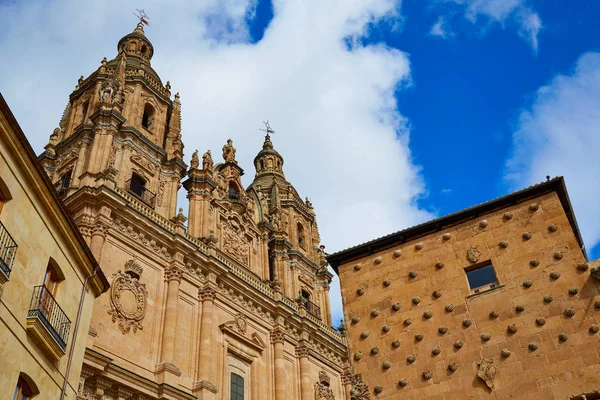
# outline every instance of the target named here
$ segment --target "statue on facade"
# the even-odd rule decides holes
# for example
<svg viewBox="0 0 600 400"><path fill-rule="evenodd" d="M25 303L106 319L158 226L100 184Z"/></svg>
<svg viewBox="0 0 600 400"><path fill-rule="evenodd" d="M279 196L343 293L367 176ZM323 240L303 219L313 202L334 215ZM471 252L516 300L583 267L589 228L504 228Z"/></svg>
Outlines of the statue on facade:
<svg viewBox="0 0 600 400"><path fill-rule="evenodd" d="M61 132L60 128L56 127L58 128L55 128L50 136L49 141L49 145L55 146L58 142L59 138L59 136Z"/></svg>
<svg viewBox="0 0 600 400"><path fill-rule="evenodd" d="M202 159L202 169L205 170L211 170L213 166L213 161L210 150L208 150L203 154Z"/></svg>
<svg viewBox="0 0 600 400"><path fill-rule="evenodd" d="M196 149L192 155L192 156L190 164L191 165L191 169L197 169L199 165L198 149L197 151Z"/></svg>
<svg viewBox="0 0 600 400"><path fill-rule="evenodd" d="M120 104L122 101L122 97L120 87L117 83L111 80L105 80L102 84L99 93L99 99L101 103L112 104Z"/></svg>
<svg viewBox="0 0 600 400"><path fill-rule="evenodd" d="M226 144L224 145L222 150L223 152L223 159L227 162L237 163L236 159L235 161L235 156L236 150L233 146L232 141L231 139L228 139Z"/></svg>

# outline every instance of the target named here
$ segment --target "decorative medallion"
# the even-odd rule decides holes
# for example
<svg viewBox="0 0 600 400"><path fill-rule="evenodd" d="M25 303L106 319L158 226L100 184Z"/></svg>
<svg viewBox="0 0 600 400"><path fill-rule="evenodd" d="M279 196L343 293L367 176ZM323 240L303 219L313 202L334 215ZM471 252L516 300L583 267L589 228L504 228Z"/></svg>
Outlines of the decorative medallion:
<svg viewBox="0 0 600 400"><path fill-rule="evenodd" d="M247 329L247 321L245 316L243 313L239 313L234 316L235 327L241 334L245 334Z"/></svg>
<svg viewBox="0 0 600 400"><path fill-rule="evenodd" d="M111 308L108 312L112 317L112 322L118 322L118 327L124 335L132 329L134 333L139 329L144 329L141 323L145 316L147 304L147 292L145 284L139 282L139 278L143 271L142 267L137 264L134 260L130 260L125 263L123 274L120 269L113 275L114 279L111 285L110 304Z"/></svg>
<svg viewBox="0 0 600 400"><path fill-rule="evenodd" d="M467 251L467 259L472 263L477 263L481 254L478 249L478 246L474 247L470 247Z"/></svg>
<svg viewBox="0 0 600 400"><path fill-rule="evenodd" d="M494 365L494 359L489 359L483 358L477 363L478 367L477 376L484 381L489 389L493 389L494 385L493 380L496 375L497 371L496 367Z"/></svg>
<svg viewBox="0 0 600 400"><path fill-rule="evenodd" d="M223 250L232 257L245 265L248 265L249 251L249 243L242 227L234 218L226 222L223 222L222 226L223 246Z"/></svg>

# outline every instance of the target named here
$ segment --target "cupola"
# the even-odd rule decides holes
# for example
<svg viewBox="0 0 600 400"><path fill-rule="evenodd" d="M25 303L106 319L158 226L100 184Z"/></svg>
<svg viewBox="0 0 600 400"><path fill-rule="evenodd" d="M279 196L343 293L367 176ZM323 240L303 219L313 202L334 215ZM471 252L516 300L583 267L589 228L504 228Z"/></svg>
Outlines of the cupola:
<svg viewBox="0 0 600 400"><path fill-rule="evenodd" d="M273 147L273 143L271 141L270 135L267 133L262 149L254 159L254 163L256 171L255 179L263 175L278 175L284 178L283 167L284 159Z"/></svg>

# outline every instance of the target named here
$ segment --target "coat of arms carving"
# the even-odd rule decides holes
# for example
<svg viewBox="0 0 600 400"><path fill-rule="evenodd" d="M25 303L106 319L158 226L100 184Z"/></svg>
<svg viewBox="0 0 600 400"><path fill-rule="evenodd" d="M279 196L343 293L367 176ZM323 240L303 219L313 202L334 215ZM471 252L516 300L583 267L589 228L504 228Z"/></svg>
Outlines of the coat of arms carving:
<svg viewBox="0 0 600 400"><path fill-rule="evenodd" d="M111 309L107 312L112 316L112 322L117 322L119 328L124 335L132 329L134 333L139 329L144 329L141 323L145 316L147 304L147 292L145 284L138 281L143 270L134 260L130 260L125 263L124 269L124 273L119 270L113 276L113 281L111 285L110 302Z"/></svg>
<svg viewBox="0 0 600 400"><path fill-rule="evenodd" d="M497 371L496 367L494 365L494 359L489 359L483 358L477 363L478 367L477 376L485 382L489 389L493 389L494 385L493 380L496 375Z"/></svg>
<svg viewBox="0 0 600 400"><path fill-rule="evenodd" d="M477 263L481 254L478 249L477 246L475 247L470 247L467 251L467 259L472 263Z"/></svg>
<svg viewBox="0 0 600 400"><path fill-rule="evenodd" d="M247 321L245 315L241 313L238 313L235 317L235 326L238 331L242 334L245 334L247 329Z"/></svg>
<svg viewBox="0 0 600 400"><path fill-rule="evenodd" d="M352 375L351 380L350 400L370 400L370 395L368 385L362 381L362 374L355 374L357 375Z"/></svg>
<svg viewBox="0 0 600 400"><path fill-rule="evenodd" d="M235 219L232 219L222 224L223 248L224 252L225 252L243 264L247 265L249 257L249 243L241 226Z"/></svg>
<svg viewBox="0 0 600 400"><path fill-rule="evenodd" d="M321 370L319 374L319 382L315 383L314 388L315 386L315 400L335 400L334 394L332 390L329 386L330 386L330 378L325 371Z"/></svg>

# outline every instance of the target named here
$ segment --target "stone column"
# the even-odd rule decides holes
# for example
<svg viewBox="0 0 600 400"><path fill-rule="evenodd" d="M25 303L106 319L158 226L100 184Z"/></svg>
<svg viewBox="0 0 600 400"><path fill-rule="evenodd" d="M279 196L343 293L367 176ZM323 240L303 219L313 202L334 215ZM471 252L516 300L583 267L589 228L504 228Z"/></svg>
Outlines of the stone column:
<svg viewBox="0 0 600 400"><path fill-rule="evenodd" d="M309 358L310 352L308 347L303 341L296 349L296 356L298 357L300 364L301 397L301 400L313 400L314 394L312 386L310 380L310 363Z"/></svg>
<svg viewBox="0 0 600 400"><path fill-rule="evenodd" d="M328 285L324 286L323 285L323 289L322 293L323 297L324 313L324 317L322 314L322 319L327 325L331 326L332 324L332 319L330 305L330 298L329 296L330 286Z"/></svg>
<svg viewBox="0 0 600 400"><path fill-rule="evenodd" d="M286 400L286 377L285 370L284 347L284 330L280 327L276 327L271 333L271 341L274 346L275 379L275 400Z"/></svg>
<svg viewBox="0 0 600 400"><path fill-rule="evenodd" d="M344 366L344 371L341 377L345 393L345 398L346 400L350 400L351 398L351 387L352 389L351 380L351 375L349 366Z"/></svg>
<svg viewBox="0 0 600 400"><path fill-rule="evenodd" d="M197 381L194 386L194 393L207 391L217 394L216 386L210 382L211 373L211 369L217 367L211 363L213 348L212 343L214 302L216 294L216 289L209 283L199 290L199 296L202 303L202 310L200 332L200 339Z"/></svg>
<svg viewBox="0 0 600 400"><path fill-rule="evenodd" d="M175 341L177 329L177 319L179 292L180 284L183 272L180 268L172 266L165 271L165 280L167 283L167 294L165 315L162 342L161 363L159 366L160 369L164 369L174 373L179 376L181 373L175 365Z"/></svg>
<svg viewBox="0 0 600 400"><path fill-rule="evenodd" d="M102 223L98 223L93 226L92 236L91 238L90 249L96 260L99 264L101 258L103 245L104 245L108 229L108 227Z"/></svg>

